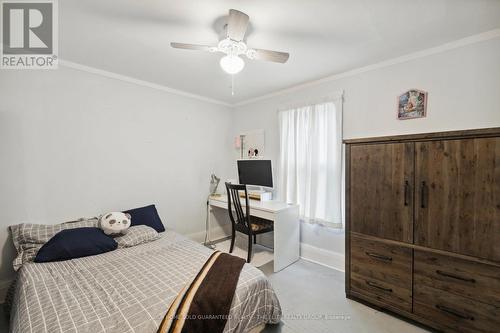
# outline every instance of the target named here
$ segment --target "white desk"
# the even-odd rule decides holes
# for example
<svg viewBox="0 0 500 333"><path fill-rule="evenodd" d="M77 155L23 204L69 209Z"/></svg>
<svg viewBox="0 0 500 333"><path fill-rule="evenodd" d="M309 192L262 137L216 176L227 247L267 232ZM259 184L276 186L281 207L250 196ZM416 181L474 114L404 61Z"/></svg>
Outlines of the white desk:
<svg viewBox="0 0 500 333"><path fill-rule="evenodd" d="M250 215L274 221L274 272L281 270L299 259L300 243L299 205L291 205L281 202L273 200L269 201L264 201L250 200ZM210 210L216 207L228 210L227 195L220 196L213 196L209 198L209 204ZM211 213L209 211L209 227L210 225ZM244 207L244 199L240 201Z"/></svg>

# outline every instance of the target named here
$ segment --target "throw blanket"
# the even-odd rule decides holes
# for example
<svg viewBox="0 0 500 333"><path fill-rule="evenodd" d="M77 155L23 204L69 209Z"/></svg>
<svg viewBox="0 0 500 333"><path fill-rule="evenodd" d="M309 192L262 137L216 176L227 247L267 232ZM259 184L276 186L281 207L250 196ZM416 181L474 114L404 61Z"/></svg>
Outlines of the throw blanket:
<svg viewBox="0 0 500 333"><path fill-rule="evenodd" d="M192 333L201 332L222 333L226 324L239 277L241 271L245 262L243 259L224 253L215 251L208 259L193 281L188 285L184 287L172 303L163 320L158 330L158 333Z"/></svg>

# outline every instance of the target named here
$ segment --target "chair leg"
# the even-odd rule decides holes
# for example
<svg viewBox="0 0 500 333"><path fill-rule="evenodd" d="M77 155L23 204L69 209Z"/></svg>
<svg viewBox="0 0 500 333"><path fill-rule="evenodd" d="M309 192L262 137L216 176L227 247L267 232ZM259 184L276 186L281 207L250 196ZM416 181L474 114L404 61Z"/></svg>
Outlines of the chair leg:
<svg viewBox="0 0 500 333"><path fill-rule="evenodd" d="M252 236L250 233L248 236L248 252L247 263L250 263L252 254Z"/></svg>
<svg viewBox="0 0 500 333"><path fill-rule="evenodd" d="M232 253L234 248L235 238L235 230L233 227L232 232L231 241L230 246L229 253Z"/></svg>
<svg viewBox="0 0 500 333"><path fill-rule="evenodd" d="M256 234L254 234L253 237L254 244L257 244L256 239Z"/></svg>

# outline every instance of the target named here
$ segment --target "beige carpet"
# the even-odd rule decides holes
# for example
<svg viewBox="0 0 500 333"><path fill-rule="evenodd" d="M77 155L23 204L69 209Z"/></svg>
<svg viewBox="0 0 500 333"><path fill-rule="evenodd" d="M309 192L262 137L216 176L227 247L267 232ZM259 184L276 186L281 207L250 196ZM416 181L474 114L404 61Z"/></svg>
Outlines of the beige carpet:
<svg viewBox="0 0 500 333"><path fill-rule="evenodd" d="M258 244L253 244L253 248L251 262L255 267L259 267L273 261L273 250ZM248 241L246 236L237 236L232 254L247 260L247 255ZM229 252L230 244L231 240L226 240L215 244L217 250L224 252Z"/></svg>

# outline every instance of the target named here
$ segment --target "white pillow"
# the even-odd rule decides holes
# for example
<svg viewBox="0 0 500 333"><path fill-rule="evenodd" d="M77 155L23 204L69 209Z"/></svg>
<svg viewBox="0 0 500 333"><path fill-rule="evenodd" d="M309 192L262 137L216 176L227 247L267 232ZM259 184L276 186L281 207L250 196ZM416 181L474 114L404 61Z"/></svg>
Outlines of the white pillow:
<svg viewBox="0 0 500 333"><path fill-rule="evenodd" d="M144 225L138 225L136 226L132 226L128 229L126 234L113 237L118 244L118 248L126 248L153 241L160 237L159 233L154 229L148 226Z"/></svg>

